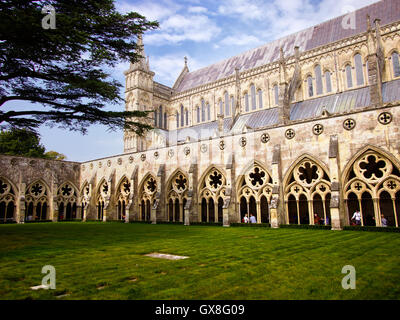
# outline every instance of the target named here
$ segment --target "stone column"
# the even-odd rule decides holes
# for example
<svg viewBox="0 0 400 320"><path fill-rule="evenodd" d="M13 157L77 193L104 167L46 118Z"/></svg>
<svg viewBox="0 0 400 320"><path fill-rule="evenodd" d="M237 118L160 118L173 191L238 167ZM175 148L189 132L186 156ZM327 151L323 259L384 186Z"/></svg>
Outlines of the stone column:
<svg viewBox="0 0 400 320"><path fill-rule="evenodd" d="M24 223L26 210L25 203L25 194L26 184L24 183L20 183L19 190L20 190L19 194L19 198L18 202L19 202L17 207L19 210L17 211L16 218L16 222L19 223Z"/></svg>
<svg viewBox="0 0 400 320"><path fill-rule="evenodd" d="M331 197L330 206L331 222L332 230L340 230L342 229L340 213L340 183L339 176L340 176L338 155L339 157L338 148L338 139L337 135L330 136L329 154L329 158L331 181Z"/></svg>
<svg viewBox="0 0 400 320"><path fill-rule="evenodd" d="M283 192L282 187L284 187L280 184L281 178L280 153L280 145L275 145L273 150L272 165L272 177L273 183L272 194L270 202L270 213L271 217L270 222L272 228L278 228L281 220L286 220L285 215L285 207L283 201ZM285 222L288 223L288 221Z"/></svg>

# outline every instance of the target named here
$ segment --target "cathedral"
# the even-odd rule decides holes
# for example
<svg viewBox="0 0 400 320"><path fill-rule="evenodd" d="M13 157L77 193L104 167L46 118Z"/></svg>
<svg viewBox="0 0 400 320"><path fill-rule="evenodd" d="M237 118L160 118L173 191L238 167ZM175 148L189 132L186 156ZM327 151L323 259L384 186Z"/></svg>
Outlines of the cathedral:
<svg viewBox="0 0 400 320"><path fill-rule="evenodd" d="M243 221L244 217L253 215L258 223L269 224L273 229L286 224L328 225L335 231L354 223L353 214L359 212L362 226L400 226L400 0L383 0L358 10L284 37L225 60L194 71L189 70L186 57L182 62L182 71L172 87L156 82L140 36L138 41L141 60L132 64L125 73L125 109L152 111L145 121L155 128L140 137L129 131L124 132L124 149L122 154L80 163L0 155L0 222L50 221L75 220L173 222L188 225L196 223L213 223L225 226Z"/></svg>

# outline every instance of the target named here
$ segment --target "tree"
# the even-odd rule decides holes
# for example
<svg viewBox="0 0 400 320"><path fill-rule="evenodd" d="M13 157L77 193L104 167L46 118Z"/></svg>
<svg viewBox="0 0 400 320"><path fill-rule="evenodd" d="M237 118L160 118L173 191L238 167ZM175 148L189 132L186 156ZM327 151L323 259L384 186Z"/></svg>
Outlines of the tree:
<svg viewBox="0 0 400 320"><path fill-rule="evenodd" d="M113 0L89 0L85 1L71 0L30 1L24 0L2 0L0 6L0 124L3 128L16 127L35 131L42 124L86 132L88 126L92 124L102 124L113 130L121 128L128 129L140 134L152 127L139 121L143 118L147 118L148 112L138 111L108 111L104 109L113 105L121 105L124 99L119 96L122 85L110 76L104 69L114 67L120 61L134 62L141 58L137 52L138 46L135 42L139 34L158 27L158 23L149 21L138 13L133 12L122 14L116 11ZM42 29L42 20L47 15L42 13L42 9L46 4L55 8L55 29ZM10 101L19 102L27 101L40 104L41 108L30 110L20 107L5 111L4 107Z"/></svg>
<svg viewBox="0 0 400 320"><path fill-rule="evenodd" d="M66 160L67 157L65 155L52 150L47 152L44 155L45 158L55 160Z"/></svg>
<svg viewBox="0 0 400 320"><path fill-rule="evenodd" d="M18 129L14 128L8 131L0 131L0 154L13 155L31 157L36 157L55 160L65 160L66 156L62 154L55 151L50 151L46 152L45 148L40 142L40 137L38 133L24 129Z"/></svg>
<svg viewBox="0 0 400 320"><path fill-rule="evenodd" d="M15 155L31 157L44 157L45 150L44 146L40 144L40 139L39 135L35 132L30 131L25 129L12 129L14 130L0 132L0 153L8 155Z"/></svg>

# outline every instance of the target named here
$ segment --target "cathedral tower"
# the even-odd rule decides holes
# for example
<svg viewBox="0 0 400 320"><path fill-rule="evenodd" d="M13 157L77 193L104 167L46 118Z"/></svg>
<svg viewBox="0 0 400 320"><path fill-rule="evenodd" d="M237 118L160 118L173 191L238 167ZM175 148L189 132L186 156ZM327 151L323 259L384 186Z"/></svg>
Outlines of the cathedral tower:
<svg viewBox="0 0 400 320"><path fill-rule="evenodd" d="M139 35L137 41L137 54L139 55L139 59L135 63L131 63L129 69L123 73L126 79L125 102L125 107L126 111L148 111L153 109L153 82L154 72L150 71L149 63L149 59L146 58L143 44L142 35ZM140 137L131 131L125 130L124 133L124 152L135 152L144 151L148 148L149 141L147 141L146 136ZM147 120L139 120L144 122Z"/></svg>

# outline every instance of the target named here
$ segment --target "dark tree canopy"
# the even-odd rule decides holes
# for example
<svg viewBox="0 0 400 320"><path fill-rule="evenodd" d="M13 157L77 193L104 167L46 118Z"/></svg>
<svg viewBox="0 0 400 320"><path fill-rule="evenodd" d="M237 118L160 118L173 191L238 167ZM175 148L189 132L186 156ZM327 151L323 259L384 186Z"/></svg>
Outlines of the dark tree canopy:
<svg viewBox="0 0 400 320"><path fill-rule="evenodd" d="M12 129L12 130L0 132L0 154L13 155L31 157L36 157L59 160L65 159L65 156L53 151L45 152L45 148L40 142L40 136L35 132L30 131L25 129Z"/></svg>
<svg viewBox="0 0 400 320"><path fill-rule="evenodd" d="M136 54L136 40L138 35L159 26L157 22L148 22L146 18L135 12L124 14L117 12L113 0L91 0L85 1L69 0L47 1L1 0L0 5L0 126L5 127L27 128L34 131L42 124L54 125L71 130L78 130L84 133L90 124L103 124L112 130L120 128L130 129L140 134L151 127L140 122L140 118L147 117L148 112L132 111L107 111L106 108L115 105L116 110L120 110L124 100L120 95L121 84L111 77L104 69L114 67L120 61L136 61L141 57ZM56 13L56 29L42 29L42 19L46 16L41 10L46 5L53 5ZM33 110L18 109L5 111L4 107L10 101L16 101L21 104L25 101L36 103L43 107Z"/></svg>

